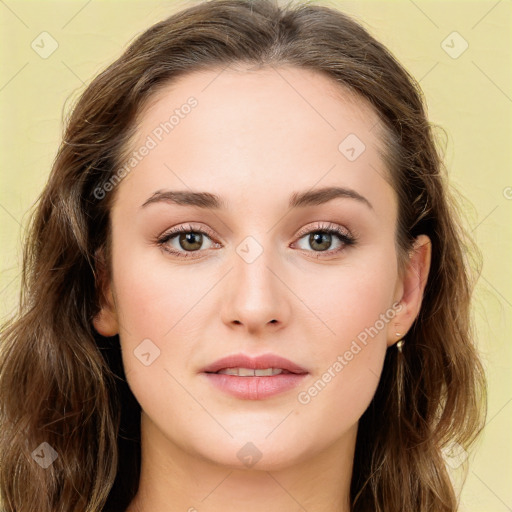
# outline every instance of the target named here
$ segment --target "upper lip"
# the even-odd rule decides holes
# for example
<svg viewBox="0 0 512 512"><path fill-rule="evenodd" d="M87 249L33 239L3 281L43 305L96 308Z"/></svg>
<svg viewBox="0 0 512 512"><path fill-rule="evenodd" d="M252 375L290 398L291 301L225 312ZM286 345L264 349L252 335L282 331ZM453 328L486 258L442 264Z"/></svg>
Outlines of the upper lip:
<svg viewBox="0 0 512 512"><path fill-rule="evenodd" d="M235 354L221 358L202 369L202 372L213 373L226 368L238 368L259 369L276 368L286 370L292 373L299 374L308 373L307 370L287 359L275 354L266 354L253 357L245 354Z"/></svg>

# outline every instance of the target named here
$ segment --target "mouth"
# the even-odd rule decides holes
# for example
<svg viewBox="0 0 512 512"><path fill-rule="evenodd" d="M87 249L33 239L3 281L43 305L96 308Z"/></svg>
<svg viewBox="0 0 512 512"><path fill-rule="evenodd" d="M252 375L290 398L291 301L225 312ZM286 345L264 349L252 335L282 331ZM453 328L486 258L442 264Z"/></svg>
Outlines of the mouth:
<svg viewBox="0 0 512 512"><path fill-rule="evenodd" d="M206 373L223 374L228 375L232 375L240 377L268 377L276 375L285 374L295 374L295 372L291 372L287 370L279 368L267 368L263 369L243 368L225 368L215 372L204 372Z"/></svg>
<svg viewBox="0 0 512 512"><path fill-rule="evenodd" d="M309 372L295 363L274 354L269 354L256 357L251 357L244 354L239 354L226 357L215 362L203 369L202 373L215 388L225 393L240 399L251 400L262 400L295 388Z"/></svg>
<svg viewBox="0 0 512 512"><path fill-rule="evenodd" d="M222 373L230 375L246 376L250 377L259 376L269 376L284 373L303 374L308 372L306 369L287 359L276 354L265 354L257 356L252 356L242 353L240 354L235 354L224 357L214 362L202 369L203 373Z"/></svg>

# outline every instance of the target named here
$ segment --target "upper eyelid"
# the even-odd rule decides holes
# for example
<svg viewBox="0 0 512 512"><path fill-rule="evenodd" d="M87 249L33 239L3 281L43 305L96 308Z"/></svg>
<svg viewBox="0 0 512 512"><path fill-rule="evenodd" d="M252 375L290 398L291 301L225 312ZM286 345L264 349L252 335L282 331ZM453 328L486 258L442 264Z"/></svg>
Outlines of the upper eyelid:
<svg viewBox="0 0 512 512"><path fill-rule="evenodd" d="M319 221L320 225L301 228L295 236L300 237L304 236L312 232L319 231L319 232L324 231L329 231L329 230L345 232L344 234L351 237L355 237L349 229L341 225L328 221Z"/></svg>

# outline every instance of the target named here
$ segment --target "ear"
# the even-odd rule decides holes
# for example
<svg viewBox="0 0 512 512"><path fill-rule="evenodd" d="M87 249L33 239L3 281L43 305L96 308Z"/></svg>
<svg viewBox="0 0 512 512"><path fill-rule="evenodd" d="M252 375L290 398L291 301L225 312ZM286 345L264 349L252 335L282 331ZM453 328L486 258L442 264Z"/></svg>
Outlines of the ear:
<svg viewBox="0 0 512 512"><path fill-rule="evenodd" d="M93 323L94 327L98 333L106 337L110 337L118 334L119 330L118 320L112 287L111 279L109 275L104 253L103 247L96 251L95 255L96 271L96 292L100 306L100 310L93 319Z"/></svg>
<svg viewBox="0 0 512 512"><path fill-rule="evenodd" d="M393 321L388 324L387 346L391 346L405 336L420 312L424 292L430 268L431 258L431 250L432 246L430 238L426 235L420 235L416 239L412 249L409 254L409 260L403 276L397 283L395 297L395 301L400 303L400 307L397 312Z"/></svg>

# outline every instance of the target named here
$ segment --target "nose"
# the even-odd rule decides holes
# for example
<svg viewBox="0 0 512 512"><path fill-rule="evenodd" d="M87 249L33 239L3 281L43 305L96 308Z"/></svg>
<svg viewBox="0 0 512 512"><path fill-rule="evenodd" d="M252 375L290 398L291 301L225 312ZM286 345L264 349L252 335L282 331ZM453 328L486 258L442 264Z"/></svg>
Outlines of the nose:
<svg viewBox="0 0 512 512"><path fill-rule="evenodd" d="M287 324L290 313L290 300L292 295L286 285L284 273L276 258L272 257L270 250L265 250L253 261L245 258L235 251L233 255L233 268L226 277L223 290L221 313L222 321L231 328L236 328L252 334L258 334L270 329L274 331Z"/></svg>

